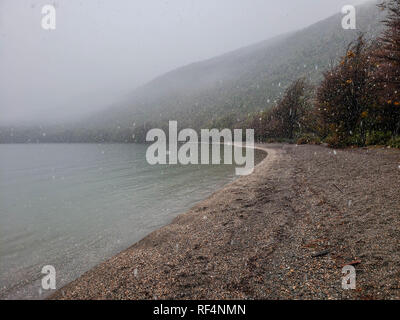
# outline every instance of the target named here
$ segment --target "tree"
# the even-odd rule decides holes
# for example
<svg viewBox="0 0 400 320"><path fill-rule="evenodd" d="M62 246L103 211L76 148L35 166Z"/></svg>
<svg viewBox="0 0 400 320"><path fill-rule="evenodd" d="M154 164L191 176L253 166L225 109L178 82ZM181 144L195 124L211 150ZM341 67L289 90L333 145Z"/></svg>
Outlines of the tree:
<svg viewBox="0 0 400 320"><path fill-rule="evenodd" d="M384 22L387 27L380 38L380 44L375 53L377 60L377 66L376 79L380 97L380 102L382 109L380 116L381 124L382 129L390 130L395 135L400 135L400 0L392 0L379 5L384 10L388 10L388 14Z"/></svg>
<svg viewBox="0 0 400 320"><path fill-rule="evenodd" d="M371 57L369 48L361 34L356 42L350 44L346 54L338 65L334 67L329 71L324 73L324 78L320 86L317 91L316 100L316 107L320 117L323 128L322 131L328 133L335 142L335 144L347 144L356 133L360 139L360 143L364 145L366 141L366 134L371 125L369 115L371 111L376 105L376 91L375 84L372 77L375 67Z"/></svg>
<svg viewBox="0 0 400 320"><path fill-rule="evenodd" d="M302 129L302 122L306 113L306 112L310 105L311 87L304 78L300 78L292 83L286 91L282 99L278 103L278 104L271 112L268 116L268 120L278 135L284 138L293 139Z"/></svg>

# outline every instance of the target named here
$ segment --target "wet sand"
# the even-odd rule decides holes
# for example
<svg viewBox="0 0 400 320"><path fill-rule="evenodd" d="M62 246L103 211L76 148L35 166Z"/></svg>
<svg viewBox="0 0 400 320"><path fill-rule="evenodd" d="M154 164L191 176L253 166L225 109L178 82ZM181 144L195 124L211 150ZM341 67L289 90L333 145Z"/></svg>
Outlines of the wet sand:
<svg viewBox="0 0 400 320"><path fill-rule="evenodd" d="M86 273L50 297L54 299L400 299L400 151L380 148L372 149L334 150L319 146L301 146L273 144L261 146L269 152L267 158L257 166L253 174L236 180L175 219L171 224L152 233L136 244ZM342 290L342 266L354 264L357 274L356 290Z"/></svg>

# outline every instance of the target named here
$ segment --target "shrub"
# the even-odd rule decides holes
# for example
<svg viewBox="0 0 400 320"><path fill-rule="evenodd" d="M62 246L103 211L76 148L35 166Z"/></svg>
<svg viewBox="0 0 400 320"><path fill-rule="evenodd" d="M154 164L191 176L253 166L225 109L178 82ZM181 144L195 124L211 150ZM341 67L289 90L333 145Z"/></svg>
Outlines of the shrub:
<svg viewBox="0 0 400 320"><path fill-rule="evenodd" d="M329 135L325 140L329 147L339 148L343 147L347 145L339 135L335 134L331 135Z"/></svg>
<svg viewBox="0 0 400 320"><path fill-rule="evenodd" d="M393 137L388 143L388 145L394 148L399 148L400 150L400 136L396 136L398 137Z"/></svg>
<svg viewBox="0 0 400 320"><path fill-rule="evenodd" d="M391 138L392 134L391 132L373 131L367 134L366 144L369 145L387 145L389 141Z"/></svg>
<svg viewBox="0 0 400 320"><path fill-rule="evenodd" d="M320 145L321 143L321 139L317 136L313 134L304 134L300 136L297 141L297 144L301 145L303 144L307 144Z"/></svg>

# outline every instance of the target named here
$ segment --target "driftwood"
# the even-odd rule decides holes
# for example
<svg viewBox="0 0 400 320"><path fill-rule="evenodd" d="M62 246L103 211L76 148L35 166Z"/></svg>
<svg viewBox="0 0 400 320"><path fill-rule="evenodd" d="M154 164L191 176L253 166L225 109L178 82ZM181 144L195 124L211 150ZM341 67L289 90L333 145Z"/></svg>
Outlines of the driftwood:
<svg viewBox="0 0 400 320"><path fill-rule="evenodd" d="M323 250L325 251L321 251L312 255L313 258L325 256L330 253L330 250Z"/></svg>
<svg viewBox="0 0 400 320"><path fill-rule="evenodd" d="M342 193L344 193L337 185L333 183L333 186L337 189Z"/></svg>

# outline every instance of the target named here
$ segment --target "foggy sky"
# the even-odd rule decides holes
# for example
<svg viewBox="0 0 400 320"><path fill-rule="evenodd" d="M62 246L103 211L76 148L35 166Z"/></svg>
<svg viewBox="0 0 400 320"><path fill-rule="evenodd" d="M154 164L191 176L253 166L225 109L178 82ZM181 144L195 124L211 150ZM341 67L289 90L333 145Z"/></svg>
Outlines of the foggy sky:
<svg viewBox="0 0 400 320"><path fill-rule="evenodd" d="M69 119L110 105L130 93L138 86L165 72L177 67L216 56L269 38L276 35L299 29L339 12L344 4L363 4L364 0L171 0L0 0L0 123L13 123L25 121L45 122ZM47 32L41 28L41 7L47 4L54 4L57 10L57 30Z"/></svg>

